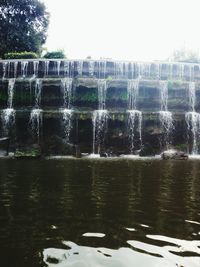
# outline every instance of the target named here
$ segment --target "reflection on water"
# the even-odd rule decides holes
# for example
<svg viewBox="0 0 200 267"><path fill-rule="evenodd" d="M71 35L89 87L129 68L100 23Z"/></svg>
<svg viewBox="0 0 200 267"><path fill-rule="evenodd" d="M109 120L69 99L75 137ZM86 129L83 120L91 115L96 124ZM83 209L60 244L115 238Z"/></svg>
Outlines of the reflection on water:
<svg viewBox="0 0 200 267"><path fill-rule="evenodd" d="M82 267L139 267L167 266L172 267L191 267L200 266L200 161L194 160L184 161L161 161L157 160L135 161L123 158L114 160L84 159L64 159L33 161L0 160L0 247L1 255L0 260L1 266L31 267L35 266Z"/></svg>

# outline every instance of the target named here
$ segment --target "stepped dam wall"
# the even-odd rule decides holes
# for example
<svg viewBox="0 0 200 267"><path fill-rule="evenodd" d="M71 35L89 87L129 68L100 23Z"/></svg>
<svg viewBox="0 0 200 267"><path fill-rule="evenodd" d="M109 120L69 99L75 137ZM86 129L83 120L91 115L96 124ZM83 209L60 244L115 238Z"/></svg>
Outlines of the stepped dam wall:
<svg viewBox="0 0 200 267"><path fill-rule="evenodd" d="M18 150L29 150L38 146L44 155L69 155L73 154L74 147L83 153L91 153L95 154L108 153L113 155L128 154L137 154L145 156L158 154L165 149L174 147L192 154L199 154L200 148L200 64L159 62L150 62L146 63L113 61L109 60L36 60L0 60L0 138L10 137L10 151L14 152Z"/></svg>

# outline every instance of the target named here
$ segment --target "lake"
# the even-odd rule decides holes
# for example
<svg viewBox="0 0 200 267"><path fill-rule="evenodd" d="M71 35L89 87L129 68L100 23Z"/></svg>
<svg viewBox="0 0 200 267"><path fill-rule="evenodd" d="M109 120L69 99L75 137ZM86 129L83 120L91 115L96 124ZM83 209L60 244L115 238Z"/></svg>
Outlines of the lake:
<svg viewBox="0 0 200 267"><path fill-rule="evenodd" d="M5 267L35 267L52 266L65 267L152 267L156 266L181 267L191 267L200 266L200 161L196 160L180 161L164 161L156 159L136 160L126 158L102 159L88 159L59 158L55 159L33 160L22 160L0 159L0 266Z"/></svg>

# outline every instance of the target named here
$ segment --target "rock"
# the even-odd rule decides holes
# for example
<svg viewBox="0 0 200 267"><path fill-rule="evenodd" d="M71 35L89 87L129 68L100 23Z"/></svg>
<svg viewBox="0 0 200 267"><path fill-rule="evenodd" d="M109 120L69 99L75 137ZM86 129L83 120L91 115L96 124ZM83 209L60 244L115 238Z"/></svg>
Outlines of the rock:
<svg viewBox="0 0 200 267"><path fill-rule="evenodd" d="M9 152L10 140L10 138L6 137L2 138L0 138L0 147L4 148L2 149L0 148L1 153L0 154L4 156L8 156Z"/></svg>
<svg viewBox="0 0 200 267"><path fill-rule="evenodd" d="M162 153L161 156L163 160L167 160L171 159L178 160L186 160L188 159L188 155L184 152L171 149L172 150L167 150Z"/></svg>
<svg viewBox="0 0 200 267"><path fill-rule="evenodd" d="M105 152L101 152L103 153L100 153L100 157L102 157L107 158L108 156L109 155Z"/></svg>

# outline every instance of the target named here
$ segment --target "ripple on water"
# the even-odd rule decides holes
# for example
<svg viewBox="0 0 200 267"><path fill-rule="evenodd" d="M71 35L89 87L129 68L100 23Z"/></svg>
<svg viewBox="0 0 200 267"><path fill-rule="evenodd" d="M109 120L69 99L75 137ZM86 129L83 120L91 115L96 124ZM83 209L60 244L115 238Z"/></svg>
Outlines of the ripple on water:
<svg viewBox="0 0 200 267"><path fill-rule="evenodd" d="M88 233L85 233L81 236L88 237L96 237L101 238L105 237L105 234L103 233L92 233L86 232Z"/></svg>
<svg viewBox="0 0 200 267"><path fill-rule="evenodd" d="M67 249L48 248L43 251L43 259L48 267L58 266L59 267L66 267L70 266L77 267L101 266L108 267L131 267L129 266L138 267L153 267L157 266L162 267L200 267L200 257L195 257L200 255L200 241L189 241L158 235L148 235L145 237L158 241L166 242L165 246L154 245L134 240L128 240L127 243L131 248L123 247L116 250L102 247L95 248L93 247L80 246L72 242L63 241L63 245L67 246ZM187 256L190 251L193 256Z"/></svg>

